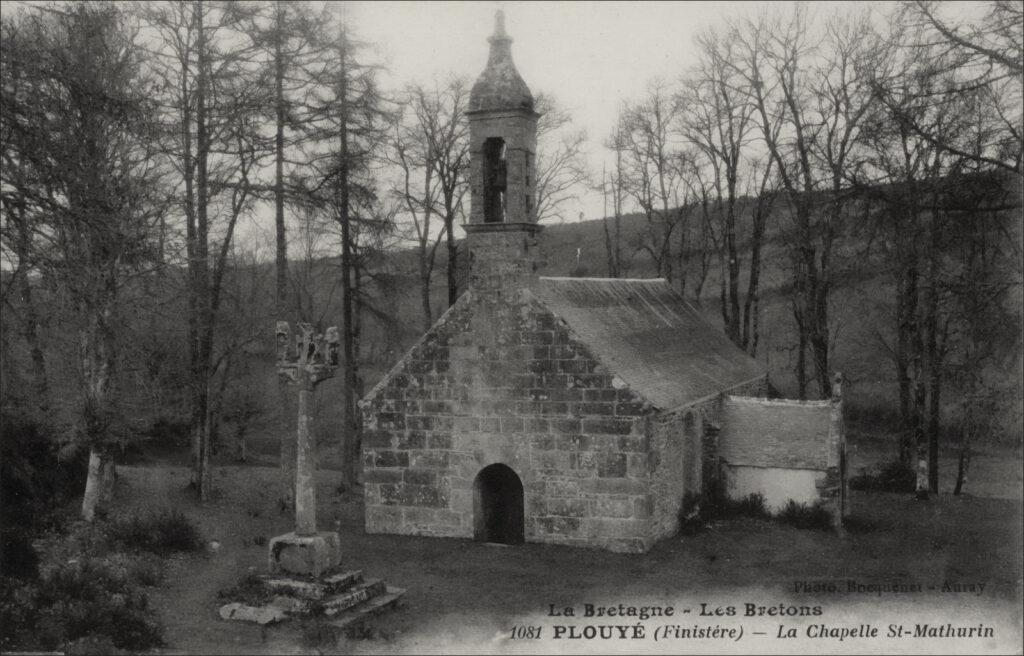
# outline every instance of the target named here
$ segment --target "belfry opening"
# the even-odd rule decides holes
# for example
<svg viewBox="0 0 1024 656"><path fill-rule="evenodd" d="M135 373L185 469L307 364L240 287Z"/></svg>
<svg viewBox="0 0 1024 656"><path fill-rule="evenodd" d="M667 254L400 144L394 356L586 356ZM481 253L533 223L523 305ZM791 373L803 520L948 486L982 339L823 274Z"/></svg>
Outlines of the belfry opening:
<svg viewBox="0 0 1024 656"><path fill-rule="evenodd" d="M524 543L524 506L523 485L517 474L508 466L499 463L487 466L480 471L474 481L474 537L478 541L512 545Z"/></svg>
<svg viewBox="0 0 1024 656"><path fill-rule="evenodd" d="M506 146L504 140L498 137L487 138L484 144L484 184L485 222L490 223L504 222L506 209L505 195L507 188L507 173Z"/></svg>

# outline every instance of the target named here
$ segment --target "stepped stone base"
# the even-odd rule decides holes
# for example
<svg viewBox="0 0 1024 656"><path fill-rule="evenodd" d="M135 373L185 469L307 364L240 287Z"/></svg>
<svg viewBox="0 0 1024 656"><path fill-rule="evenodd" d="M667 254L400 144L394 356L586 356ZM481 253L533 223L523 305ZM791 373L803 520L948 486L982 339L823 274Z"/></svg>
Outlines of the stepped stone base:
<svg viewBox="0 0 1024 656"><path fill-rule="evenodd" d="M242 602L230 602L219 609L222 619L248 621L263 625L284 621L291 618L325 617L333 625L340 628L346 626L389 608L394 608L406 590L386 585L382 579L365 579L361 570L342 571L336 570L311 580L304 576L275 574L259 577L264 591L273 596L271 600L259 606L252 606Z"/></svg>
<svg viewBox="0 0 1024 656"><path fill-rule="evenodd" d="M311 535L299 535L293 532L275 537L269 543L269 566L272 573L286 572L292 574L319 577L327 571L338 566L341 562L340 541L337 532L321 532Z"/></svg>

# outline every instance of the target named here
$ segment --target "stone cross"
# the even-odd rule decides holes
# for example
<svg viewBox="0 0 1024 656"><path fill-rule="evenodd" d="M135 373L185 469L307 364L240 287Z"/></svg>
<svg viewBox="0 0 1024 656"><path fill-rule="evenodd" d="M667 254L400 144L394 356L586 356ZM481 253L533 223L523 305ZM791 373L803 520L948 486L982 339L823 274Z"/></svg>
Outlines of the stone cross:
<svg viewBox="0 0 1024 656"><path fill-rule="evenodd" d="M298 411L295 480L295 535L309 536L317 534L316 520L315 448L310 429L310 418L313 391L316 384L334 376L337 367L338 331L336 327L327 328L326 334L315 334L312 325L298 322L294 340L296 351L294 360L288 351L289 337L291 330L288 322L278 320L276 329L277 343L277 365L279 377L298 386Z"/></svg>

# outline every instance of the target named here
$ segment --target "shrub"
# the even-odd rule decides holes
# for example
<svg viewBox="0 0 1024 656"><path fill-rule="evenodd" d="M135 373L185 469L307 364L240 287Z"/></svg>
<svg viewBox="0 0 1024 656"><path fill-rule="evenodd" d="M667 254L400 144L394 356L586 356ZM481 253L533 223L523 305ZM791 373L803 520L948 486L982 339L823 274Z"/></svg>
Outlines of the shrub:
<svg viewBox="0 0 1024 656"><path fill-rule="evenodd" d="M791 499L783 509L775 516L779 521L801 529L807 529L828 530L832 528L833 524L832 514L820 504L809 505L798 503Z"/></svg>
<svg viewBox="0 0 1024 656"><path fill-rule="evenodd" d="M2 542L0 546L0 570L6 578L31 580L39 577L39 559L32 545L30 537L23 531L6 526L1 536Z"/></svg>
<svg viewBox="0 0 1024 656"><path fill-rule="evenodd" d="M720 518L747 517L758 519L768 519L772 516L766 507L764 497L759 493L753 493L737 500L733 500L725 499L718 509Z"/></svg>
<svg viewBox="0 0 1024 656"><path fill-rule="evenodd" d="M913 493L916 489L916 473L913 468L898 461L892 461L882 465L877 473L873 473L863 470L857 475L850 478L849 485L851 490L864 491L898 493Z"/></svg>
<svg viewBox="0 0 1024 656"><path fill-rule="evenodd" d="M155 587L164 581L164 571L162 561L155 555L147 552L139 553L130 553L116 552L107 557L111 565L124 572L129 579L135 583L144 587Z"/></svg>
<svg viewBox="0 0 1024 656"><path fill-rule="evenodd" d="M700 496L691 492L685 495L679 514L679 532L683 535L693 535L700 532L711 521L746 517L758 519L768 519L772 516L766 507L763 495L754 493L740 499L730 499L722 492L713 490Z"/></svg>
<svg viewBox="0 0 1024 656"><path fill-rule="evenodd" d="M194 523L178 511L166 511L145 517L136 515L114 521L109 528L109 537L115 543L126 548L161 554L177 551L197 551L203 549L204 543L201 533Z"/></svg>
<svg viewBox="0 0 1024 656"><path fill-rule="evenodd" d="M844 413L847 426L856 427L863 431L873 433L886 433L901 425L902 421L898 408L885 401L870 398L857 402L845 402L844 407Z"/></svg>
<svg viewBox="0 0 1024 656"><path fill-rule="evenodd" d="M33 584L4 579L0 579L0 653L36 646L36 625L35 618L38 612L34 605Z"/></svg>
<svg viewBox="0 0 1024 656"><path fill-rule="evenodd" d="M57 508L81 493L84 488L88 455L85 449L71 449L65 456L61 455L59 447L49 428L37 420L16 416L5 411L0 417L0 520L5 527L16 526L32 532Z"/></svg>
<svg viewBox="0 0 1024 656"><path fill-rule="evenodd" d="M91 634L68 643L65 649L65 653L69 656L118 656L129 653L116 647L112 640L108 636Z"/></svg>
<svg viewBox="0 0 1024 656"><path fill-rule="evenodd" d="M159 445L170 445L176 447L183 447L189 445L190 435L190 418L184 417L165 415L156 418L146 433L146 435Z"/></svg>
<svg viewBox="0 0 1024 656"><path fill-rule="evenodd" d="M686 536L691 536L700 532L705 526L705 520L701 514L702 509L701 502L703 498L702 496L692 492L687 492L684 497L678 514L679 524L678 534Z"/></svg>
<svg viewBox="0 0 1024 656"><path fill-rule="evenodd" d="M679 535L691 536L703 531L711 521L735 519L743 517L766 520L772 519L800 528L805 528L826 530L832 528L832 514L820 504L811 505L799 504L792 500L777 514L773 515L768 509L763 495L755 492L740 499L730 499L721 492L712 491L701 495L687 493L683 500L679 513Z"/></svg>
<svg viewBox="0 0 1024 656"><path fill-rule="evenodd" d="M78 653L110 653L110 647L132 651L147 650L163 644L161 628L156 622L145 594L138 589L123 566L106 559L85 556L78 560L65 563L45 573L39 581L16 590L4 603L4 646L51 649L68 646ZM20 603L21 611L17 618L7 602ZM15 618L19 623L13 626L7 622Z"/></svg>

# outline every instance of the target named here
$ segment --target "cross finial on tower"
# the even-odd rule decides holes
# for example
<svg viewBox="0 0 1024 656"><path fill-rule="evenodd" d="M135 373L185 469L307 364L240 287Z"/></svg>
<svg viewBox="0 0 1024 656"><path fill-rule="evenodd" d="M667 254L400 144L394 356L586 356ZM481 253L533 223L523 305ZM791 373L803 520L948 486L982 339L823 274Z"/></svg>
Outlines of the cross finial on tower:
<svg viewBox="0 0 1024 656"><path fill-rule="evenodd" d="M490 42L501 41L511 41L511 39L508 35L505 29L505 16L503 10L497 10L495 13L495 28L494 33L489 40Z"/></svg>

